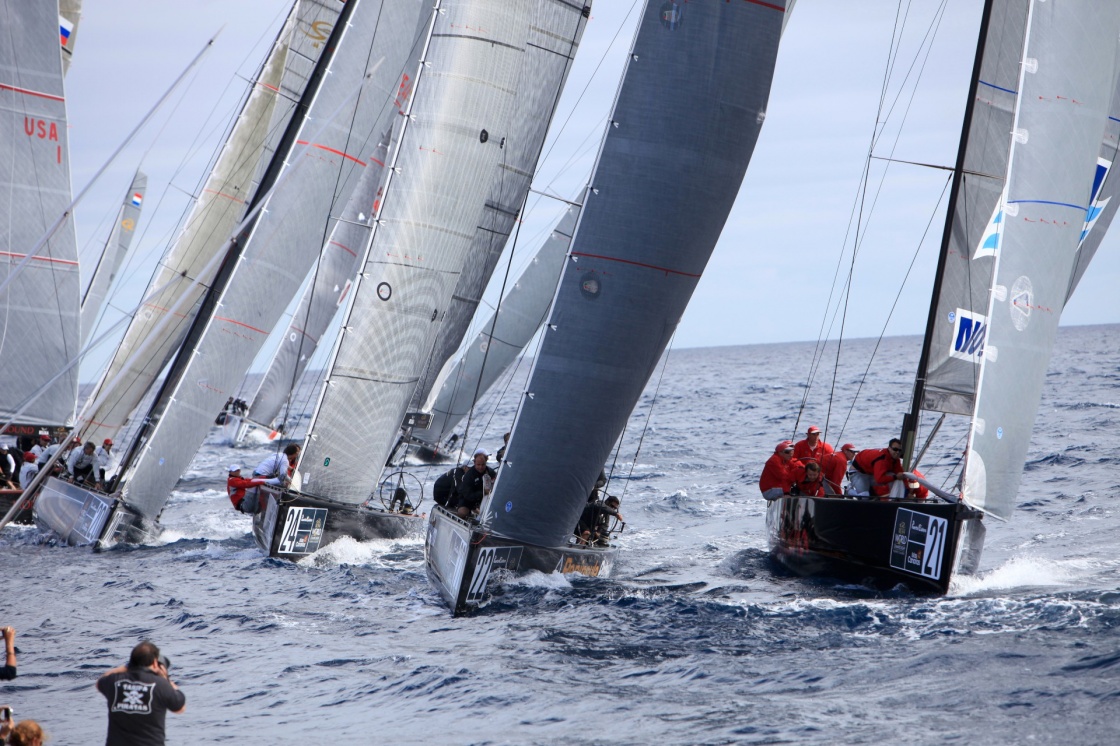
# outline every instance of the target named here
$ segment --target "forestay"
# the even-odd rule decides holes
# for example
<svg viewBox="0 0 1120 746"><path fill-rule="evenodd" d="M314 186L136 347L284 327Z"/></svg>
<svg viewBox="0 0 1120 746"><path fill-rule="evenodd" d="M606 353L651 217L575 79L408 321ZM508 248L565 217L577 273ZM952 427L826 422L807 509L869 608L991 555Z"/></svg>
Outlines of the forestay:
<svg viewBox="0 0 1120 746"><path fill-rule="evenodd" d="M253 222L250 235L237 237L243 244L235 267L208 322L198 343L180 353L186 363L137 460L133 464L122 492L128 503L147 518L156 515L208 433L215 414L237 389L257 352L300 287L336 219L330 212L353 190L367 164L361 156L370 151L397 112L393 103L404 74L412 74L428 10L419 3L350 0L352 15L316 94L310 85L303 98L314 97L308 119L293 118L272 159L279 180L263 177L261 190L277 186Z"/></svg>
<svg viewBox="0 0 1120 746"><path fill-rule="evenodd" d="M989 329L983 355L964 473L964 497L969 503L1003 519L1012 513L1055 335L1077 257L1077 250L1092 192L1094 171L1117 78L1120 29L1120 3L1102 2L1090 3L1031 2L1008 177L1007 191L988 316Z"/></svg>
<svg viewBox="0 0 1120 746"><path fill-rule="evenodd" d="M563 87L586 22L582 9L563 3L538 3L524 52L522 80L531 84L519 84L512 128L502 152L503 161L492 185L465 264L424 372L414 394L414 402L419 406L430 396L438 374L461 344L476 313L482 296L523 206L560 91Z"/></svg>
<svg viewBox="0 0 1120 746"><path fill-rule="evenodd" d="M113 228L103 249L82 301L81 308L82 330L81 345L85 346L100 314L104 300L129 249L141 211L147 183L147 176L138 170L135 174L116 218Z"/></svg>
<svg viewBox="0 0 1120 746"><path fill-rule="evenodd" d="M439 319L445 314L482 217L483 206L510 137L519 89L534 82L520 80L529 23L538 4L558 5L548 0L457 0L439 3L407 125L403 132L372 241L339 336L310 429L300 468L305 492L355 504L368 498L385 462L435 338Z"/></svg>
<svg viewBox="0 0 1120 746"><path fill-rule="evenodd" d="M481 396L490 388L518 357L545 321L579 215L579 206L568 207L559 223L502 300L498 309L482 322L478 332L463 354L447 364L437 380L433 401L423 408L432 414L431 425L425 429L412 431L413 437L435 444L455 429Z"/></svg>
<svg viewBox="0 0 1120 746"><path fill-rule="evenodd" d="M278 138L284 126L270 128L287 61L289 44L302 35L295 30L317 20L301 15L309 11L323 13L330 9L314 3L296 3L256 78L243 107L175 243L162 258L145 293L146 303L135 315L91 399L95 405L81 413L84 439L99 442L106 437L117 438L127 420L181 344L198 310L198 304L218 268L213 258L224 249L245 212L245 203L252 191L254 176L269 140ZM292 63L301 66L305 63L303 56L292 55ZM333 25L336 9L328 22Z"/></svg>
<svg viewBox="0 0 1120 746"><path fill-rule="evenodd" d="M250 419L263 425L271 425L280 415L336 312L347 298L360 261L361 253L368 240L387 161L391 130L387 130L371 155L364 159L366 165L353 192L322 251L312 277L293 316L292 321L250 404ZM394 104L403 107L404 100Z"/></svg>
<svg viewBox="0 0 1120 746"><path fill-rule="evenodd" d="M80 281L73 221L69 215L48 238L47 231L70 210L71 198L67 126L59 36L58 2L28 2L24 0L0 0L0 24L5 40L0 46L0 236L0 282L5 282L30 253L34 254L0 294L0 420L8 420L19 411L19 421L27 424L60 425L72 422L77 395L77 367L72 368L32 401L36 391L78 355L80 344ZM45 245L33 250L46 237Z"/></svg>
<svg viewBox="0 0 1120 746"><path fill-rule="evenodd" d="M732 208L764 118L784 16L784 3L649 3L644 10L625 74L542 341L495 488L483 506L483 520L497 534L540 546L565 546L594 484L657 362L673 334Z"/></svg>

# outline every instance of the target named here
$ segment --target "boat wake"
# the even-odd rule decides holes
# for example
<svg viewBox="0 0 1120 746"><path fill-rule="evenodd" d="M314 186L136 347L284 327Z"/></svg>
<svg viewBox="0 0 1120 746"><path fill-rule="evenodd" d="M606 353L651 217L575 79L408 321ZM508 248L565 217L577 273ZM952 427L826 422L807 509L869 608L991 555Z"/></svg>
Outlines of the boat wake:
<svg viewBox="0 0 1120 746"><path fill-rule="evenodd" d="M1031 556L1014 557L996 568L973 576L959 575L955 576L950 586L949 595L955 597L959 596L982 595L990 591L1020 588L1050 587L1071 585L1085 580L1099 571L1099 567L1083 559L1054 560Z"/></svg>
<svg viewBox="0 0 1120 746"><path fill-rule="evenodd" d="M351 537L342 537L297 562L300 566L324 569L333 568L342 565L384 566L397 570L401 569L401 561L413 557L422 562L422 552L417 551L422 547L422 539L419 536L399 539L374 539L366 541L359 541Z"/></svg>

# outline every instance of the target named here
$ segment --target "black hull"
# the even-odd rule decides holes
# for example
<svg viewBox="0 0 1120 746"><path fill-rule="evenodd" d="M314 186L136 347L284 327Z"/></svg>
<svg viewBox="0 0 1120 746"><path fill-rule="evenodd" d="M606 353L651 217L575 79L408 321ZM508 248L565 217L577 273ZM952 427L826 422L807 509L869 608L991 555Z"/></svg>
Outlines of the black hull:
<svg viewBox="0 0 1120 746"><path fill-rule="evenodd" d="M871 578L891 584L903 583L919 593L947 593L959 549L963 549L961 567L967 571L978 561L983 535L981 513L962 504L928 500L893 500L787 496L771 501L766 512L771 554L785 566L801 575L820 575L861 580ZM966 533L967 539L962 547L962 532Z"/></svg>
<svg viewBox="0 0 1120 746"><path fill-rule="evenodd" d="M271 557L297 561L342 537L351 537L359 541L402 538L421 531L423 516L377 510L297 493L270 494L262 494L264 508L253 517L253 532L257 545Z"/></svg>
<svg viewBox="0 0 1120 746"><path fill-rule="evenodd" d="M6 490L0 490L0 517L6 515L20 497L23 491L18 490ZM33 500L30 500L21 507L12 519L11 523L26 525L34 525L33 510Z"/></svg>
<svg viewBox="0 0 1120 746"><path fill-rule="evenodd" d="M34 520L42 529L54 532L65 545L76 546L94 545L100 550L119 543L150 544L156 540L160 532L156 524L145 519L116 497L78 486L51 476L43 485L35 499Z"/></svg>
<svg viewBox="0 0 1120 746"><path fill-rule="evenodd" d="M618 550L612 547L584 547L576 545L557 547L542 547L495 535L454 515L437 505L429 515L425 543L425 563L429 580L437 589L454 614L460 614L478 606L486 598L489 579L495 570L577 573L593 577L605 577L610 575Z"/></svg>

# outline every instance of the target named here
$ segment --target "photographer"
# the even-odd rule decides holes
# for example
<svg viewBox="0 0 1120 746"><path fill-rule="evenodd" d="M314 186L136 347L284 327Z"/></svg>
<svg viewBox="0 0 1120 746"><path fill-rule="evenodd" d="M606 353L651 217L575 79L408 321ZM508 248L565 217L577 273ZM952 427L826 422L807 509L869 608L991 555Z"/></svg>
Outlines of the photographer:
<svg viewBox="0 0 1120 746"><path fill-rule="evenodd" d="M108 746L158 746L165 743L165 712L182 713L185 709L185 696L167 676L170 663L150 641L143 641L133 649L127 666L120 666L106 672L96 683L97 690L107 699L109 709Z"/></svg>
<svg viewBox="0 0 1120 746"><path fill-rule="evenodd" d="M5 665L0 668L0 680L10 680L16 678L17 674L17 666L16 651L14 643L16 632L14 628L10 626L0 627L0 634L2 634L6 651L6 656Z"/></svg>

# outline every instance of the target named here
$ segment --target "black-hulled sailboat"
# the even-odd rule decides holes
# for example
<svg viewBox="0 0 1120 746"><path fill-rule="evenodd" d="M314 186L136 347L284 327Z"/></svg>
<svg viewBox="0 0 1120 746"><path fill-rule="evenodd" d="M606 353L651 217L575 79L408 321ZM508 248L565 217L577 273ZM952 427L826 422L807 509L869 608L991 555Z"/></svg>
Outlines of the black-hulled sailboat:
<svg viewBox="0 0 1120 746"><path fill-rule="evenodd" d="M767 520L772 555L797 572L902 582L918 591L946 593L954 573L976 570L983 544L985 514L1006 520L1012 514L1060 313L1115 213L1120 180L1109 177L1118 131L1117 61L1120 6L1106 1L1079 4L989 0L985 6L927 327L910 411L903 423L904 466L913 477L920 429L925 424L931 440L946 413L971 417L959 490L945 492L925 482L933 494L927 500L784 496L769 502Z"/></svg>
<svg viewBox="0 0 1120 746"><path fill-rule="evenodd" d="M618 548L580 545L573 532L599 475L679 321L720 234L741 183L764 118L780 36L787 18L787 3L692 3L651 1L645 4L623 79L555 296L552 309L494 488L483 503L477 524L436 506L429 515L426 543L427 576L456 614L482 603L495 570L610 574Z"/></svg>
<svg viewBox="0 0 1120 746"><path fill-rule="evenodd" d="M299 490L271 496L253 523L257 543L272 555L295 560L340 537L392 538L422 529L423 521L409 499L392 500L397 489L386 487L380 476L439 338L470 303L459 284L484 261L486 274L495 266L488 256L498 234L521 212L550 121L588 17L588 5L547 0L512 0L503 3L441 0L430 10L420 50L423 62L402 105L401 122L382 195L351 290L297 468Z"/></svg>

